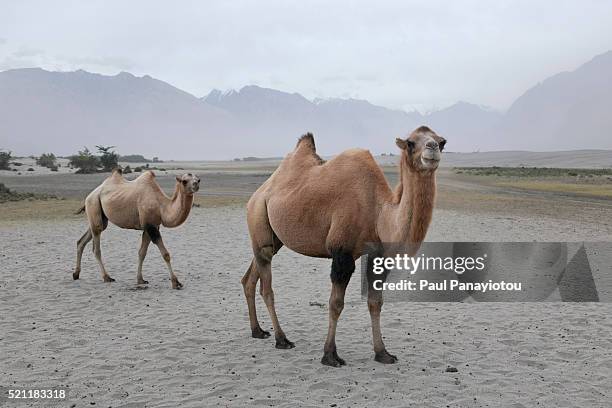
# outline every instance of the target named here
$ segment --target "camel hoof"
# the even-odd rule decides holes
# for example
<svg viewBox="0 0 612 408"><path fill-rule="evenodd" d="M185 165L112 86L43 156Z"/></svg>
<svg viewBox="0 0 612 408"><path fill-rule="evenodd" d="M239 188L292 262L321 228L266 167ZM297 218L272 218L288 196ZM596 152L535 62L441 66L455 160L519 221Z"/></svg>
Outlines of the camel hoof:
<svg viewBox="0 0 612 408"><path fill-rule="evenodd" d="M115 282L115 279L114 279L109 276L105 276L104 278L104 282Z"/></svg>
<svg viewBox="0 0 612 408"><path fill-rule="evenodd" d="M150 283L146 280L140 280L139 279L138 284L148 284Z"/></svg>
<svg viewBox="0 0 612 408"><path fill-rule="evenodd" d="M270 333L271 332L267 331L262 330L259 326L253 329L252 330L252 337L255 338L263 339L268 338L270 337Z"/></svg>
<svg viewBox="0 0 612 408"><path fill-rule="evenodd" d="M397 358L396 356L392 355L385 350L384 350L380 352L376 352L375 357L375 361L379 362L383 364L392 364L396 363L398 359Z"/></svg>
<svg viewBox="0 0 612 408"><path fill-rule="evenodd" d="M276 346L274 346L278 349L290 349L295 347L295 344L287 339L284 335L282 337L276 338Z"/></svg>
<svg viewBox="0 0 612 408"><path fill-rule="evenodd" d="M339 357L336 351L332 351L334 352L324 352L324 356L322 357L321 362L324 366L325 365L333 367L340 367L346 364L345 360Z"/></svg>
<svg viewBox="0 0 612 408"><path fill-rule="evenodd" d="M173 280L172 283L172 288L175 289L181 289L183 286L184 285L177 280Z"/></svg>
<svg viewBox="0 0 612 408"><path fill-rule="evenodd" d="M73 276L73 280L78 280L80 275L80 273L79 272L75 272L71 275Z"/></svg>

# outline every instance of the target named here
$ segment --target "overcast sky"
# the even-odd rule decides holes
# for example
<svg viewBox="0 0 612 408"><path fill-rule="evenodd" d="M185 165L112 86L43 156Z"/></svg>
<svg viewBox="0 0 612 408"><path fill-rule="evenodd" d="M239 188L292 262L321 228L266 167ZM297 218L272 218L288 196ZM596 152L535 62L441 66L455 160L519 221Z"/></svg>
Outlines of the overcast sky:
<svg viewBox="0 0 612 408"><path fill-rule="evenodd" d="M545 78L561 71L572 70L596 55L612 49L612 1L431 1L217 1L166 1L20 1L0 4L0 70L37 66L52 70L84 70L108 74L126 71L139 75L147 74L170 83L197 96L203 96L213 88L228 89L253 84L302 94L307 97L354 97L392 108L426 111L447 106L461 100L504 110L528 88Z"/></svg>

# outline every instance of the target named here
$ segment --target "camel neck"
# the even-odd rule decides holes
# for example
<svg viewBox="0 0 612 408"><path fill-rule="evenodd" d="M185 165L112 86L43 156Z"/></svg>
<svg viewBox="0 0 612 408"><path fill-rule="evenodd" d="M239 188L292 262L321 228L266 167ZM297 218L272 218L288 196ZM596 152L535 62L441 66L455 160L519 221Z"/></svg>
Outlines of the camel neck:
<svg viewBox="0 0 612 408"><path fill-rule="evenodd" d="M405 158L402 158L400 166L400 183L396 189L395 228L399 228L399 233L395 235L398 241L410 244L420 244L424 239L431 221L435 199L436 187L436 182L435 173L431 172L419 172L411 171L405 162Z"/></svg>
<svg viewBox="0 0 612 408"><path fill-rule="evenodd" d="M177 183L175 191L172 197L167 200L162 207L162 224L166 227L175 227L180 225L185 221L189 214L193 203L193 194L187 194L183 192Z"/></svg>

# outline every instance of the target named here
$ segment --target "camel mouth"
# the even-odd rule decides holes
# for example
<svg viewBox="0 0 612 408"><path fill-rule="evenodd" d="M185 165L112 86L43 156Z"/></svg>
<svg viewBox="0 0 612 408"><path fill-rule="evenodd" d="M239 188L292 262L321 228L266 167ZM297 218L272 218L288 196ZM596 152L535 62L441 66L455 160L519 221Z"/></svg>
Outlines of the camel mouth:
<svg viewBox="0 0 612 408"><path fill-rule="evenodd" d="M436 168L438 165L440 161L439 157L432 157L428 158L424 156L421 156L421 160L423 167L428 168L426 169Z"/></svg>
<svg viewBox="0 0 612 408"><path fill-rule="evenodd" d="M421 155L421 159L422 163L425 168L436 168L441 158L441 152L437 149L428 148L423 151Z"/></svg>

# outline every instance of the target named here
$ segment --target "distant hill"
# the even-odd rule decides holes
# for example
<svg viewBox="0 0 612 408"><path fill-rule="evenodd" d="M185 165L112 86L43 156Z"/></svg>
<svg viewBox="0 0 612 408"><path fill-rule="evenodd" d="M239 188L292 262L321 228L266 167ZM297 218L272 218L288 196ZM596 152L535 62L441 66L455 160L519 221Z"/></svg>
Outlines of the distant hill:
<svg viewBox="0 0 612 408"><path fill-rule="evenodd" d="M70 72L51 72L40 69L19 69L0 72L0 147L24 155L51 151L59 155L68 155L85 145L116 145L119 153L137 152L148 157L158 156L163 159L230 159L236 157L272 157L282 155L293 147L298 137L307 131L314 132L319 151L326 156L351 147L365 147L376 153L395 152L394 138L407 133L419 125L426 124L448 139L448 151L519 150L546 151L573 149L612 149L612 51L595 58L572 72L558 74L533 87L515 101L505 115L465 101L425 115L380 107L363 100L337 98L309 100L300 95L251 85L236 91L213 90L206 97L198 98L171 85L148 76L138 77L128 73L107 76L80 71Z"/></svg>
<svg viewBox="0 0 612 408"><path fill-rule="evenodd" d="M483 150L496 150L500 147L495 147L490 143L490 139L495 139L494 133L493 129L498 125L504 114L483 107L465 102L459 102L449 107L430 114L425 120L431 127L442 135L446 135L453 143L449 145L449 150L458 151L465 151L469 152ZM458 142L453 142L456 136Z"/></svg>
<svg viewBox="0 0 612 408"><path fill-rule="evenodd" d="M207 104L203 104L199 99L164 82L147 76L137 77L127 73L121 73L115 76L104 76L83 71L69 72L50 72L40 69L20 69L0 72L0 147L26 154L37 154L48 151L61 155L70 154L85 145L92 147L97 144L117 146L119 153L140 152L146 156L192 157L206 154L209 144L204 140L207 135L227 139L232 130L233 121L228 113ZM221 144L215 147L217 154L231 155L230 146Z"/></svg>
<svg viewBox="0 0 612 408"><path fill-rule="evenodd" d="M290 135L290 140L293 144L297 136L309 130L314 133L318 147L325 153L334 153L352 146L366 147L376 152L395 151L394 138L400 136L404 136L413 129L423 124L429 124L441 134L450 135L453 140L467 139L477 141L476 135L481 136L487 134L487 130L500 118L501 114L465 102L461 102L441 111L426 115L415 112L407 112L376 106L365 100L332 98L311 101L296 93L293 94L255 86L246 86L238 91L232 90L224 92L215 89L201 100L207 103L231 113L246 127L245 133L266 140L277 140L282 143ZM469 151L477 149L477 144L466 147Z"/></svg>
<svg viewBox="0 0 612 408"><path fill-rule="evenodd" d="M574 71L561 73L547 79L528 90L513 103L496 130L498 140L494 145L504 148L518 148L528 150L605 149L612 149L612 50L594 58Z"/></svg>

